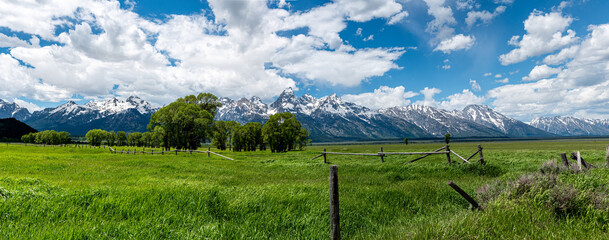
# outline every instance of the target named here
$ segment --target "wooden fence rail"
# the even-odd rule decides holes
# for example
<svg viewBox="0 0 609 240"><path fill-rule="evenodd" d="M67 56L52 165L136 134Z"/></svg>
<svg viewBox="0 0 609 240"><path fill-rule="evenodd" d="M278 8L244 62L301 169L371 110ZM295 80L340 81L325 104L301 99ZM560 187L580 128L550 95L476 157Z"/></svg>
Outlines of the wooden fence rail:
<svg viewBox="0 0 609 240"><path fill-rule="evenodd" d="M451 163L450 155L452 154L456 156L462 160L466 163L471 164L469 160L477 154L479 154L481 164L485 164L482 153L482 147L478 144L478 151L473 154L468 158L464 158L455 152L449 149L449 144L440 148L430 152L384 152L382 146L379 153L355 153L333 152L329 152L324 148L323 152L316 156L311 159L312 160L322 157L324 158L324 163L327 163L327 155L343 155L366 156L373 156L380 157L382 163L385 161L384 157L390 155L424 155L417 158L406 163L407 164L417 161L431 155L438 154L446 154L448 163Z"/></svg>
<svg viewBox="0 0 609 240"><path fill-rule="evenodd" d="M163 155L166 153L174 153L177 155L178 152L183 152L191 154L194 153L199 153L208 154L208 157L210 157L210 153L220 157L230 160L234 161L234 159L217 153L213 152L209 149L205 151L193 150L178 150L180 149L165 151L159 151L155 152L153 149L150 153L144 150L140 151L118 151L112 148L113 147L108 147L110 151L116 154L134 154L134 155L138 153L145 154L152 154L150 155L159 154Z"/></svg>

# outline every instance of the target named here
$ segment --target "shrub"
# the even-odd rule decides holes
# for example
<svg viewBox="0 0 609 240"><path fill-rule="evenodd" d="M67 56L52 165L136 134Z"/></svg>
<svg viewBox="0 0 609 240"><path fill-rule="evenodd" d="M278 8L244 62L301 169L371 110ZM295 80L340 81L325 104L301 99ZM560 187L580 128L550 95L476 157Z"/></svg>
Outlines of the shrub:
<svg viewBox="0 0 609 240"><path fill-rule="evenodd" d="M549 205L554 211L558 216L563 216L577 214L579 209L584 208L583 204L578 200L578 190L570 186L563 186L557 185L551 189L551 198L549 202Z"/></svg>

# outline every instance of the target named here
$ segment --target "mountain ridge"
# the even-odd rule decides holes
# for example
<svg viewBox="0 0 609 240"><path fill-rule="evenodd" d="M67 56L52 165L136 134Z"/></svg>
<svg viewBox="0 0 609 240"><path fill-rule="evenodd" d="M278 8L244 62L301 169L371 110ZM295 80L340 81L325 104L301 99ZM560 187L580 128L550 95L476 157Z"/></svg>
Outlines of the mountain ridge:
<svg viewBox="0 0 609 240"><path fill-rule="evenodd" d="M609 120L592 120L569 117L555 117L555 121L550 121L545 118L536 118L528 124L504 115L485 105L470 105L461 110L445 110L429 106L413 105L392 107L375 110L350 102L345 101L335 94L319 98L307 94L297 97L292 89L288 88L281 93L276 100L268 104L256 96L234 100L227 98L218 99L224 105L218 109L216 120L233 120L241 123L252 122L264 123L272 114L282 112L292 112L309 131L313 140L318 141L369 140L379 139L424 138L438 138L449 132L453 137L466 138L517 138L536 137L609 135ZM55 108L48 108L30 113L27 109L0 99L0 116L14 117L39 130L49 130L67 131L74 135L83 135L90 129L98 128L108 130L133 132L134 131L145 131L151 115L158 110L137 96L131 96L125 99L113 98L79 105L72 101L67 102ZM565 122L574 123L564 127Z"/></svg>
<svg viewBox="0 0 609 240"><path fill-rule="evenodd" d="M353 103L344 101L335 94L320 98L315 98L308 94L296 97L292 89L288 88L282 92L274 102L269 104L254 103L245 98L235 101L222 97L223 106L218 109L217 120L231 120L243 123L250 121L264 122L271 114L279 112L291 112L298 118L309 131L313 139L326 141L341 140L382 139L394 139L406 137L425 138L435 138L440 137L449 132L455 137L489 137L493 138L510 137L551 137L555 135L533 127L522 122L499 113L487 106L481 105L470 105L460 111L449 111L427 106L412 105L401 107L394 107L375 110ZM257 106L252 108L247 106Z"/></svg>
<svg viewBox="0 0 609 240"><path fill-rule="evenodd" d="M140 131L145 131L151 115L159 109L154 108L147 102L136 96L131 96L124 100L116 98L112 98L104 101L92 101L82 105L77 104L73 101L69 101L55 108L46 108L42 110L33 112L29 116L22 119L18 119L35 128L41 130L49 130L66 131L76 136L83 136L91 129L102 129L110 131L125 131L129 132Z"/></svg>

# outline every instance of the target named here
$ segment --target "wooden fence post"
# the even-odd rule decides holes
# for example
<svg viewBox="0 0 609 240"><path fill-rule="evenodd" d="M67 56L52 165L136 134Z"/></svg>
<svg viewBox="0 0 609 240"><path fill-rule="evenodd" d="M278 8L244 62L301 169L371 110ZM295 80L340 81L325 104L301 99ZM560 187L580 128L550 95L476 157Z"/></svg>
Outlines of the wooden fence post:
<svg viewBox="0 0 609 240"><path fill-rule="evenodd" d="M326 154L326 148L324 148L323 155L324 163L327 163Z"/></svg>
<svg viewBox="0 0 609 240"><path fill-rule="evenodd" d="M208 159L210 156L210 154L211 150L210 152L211 148L209 146L208 149L208 153L207 151L208 155Z"/></svg>
<svg viewBox="0 0 609 240"><path fill-rule="evenodd" d="M331 231L331 240L340 240L340 232L339 209L339 188L338 181L337 166L333 164L330 168L330 209Z"/></svg>
<svg viewBox="0 0 609 240"><path fill-rule="evenodd" d="M570 167L570 164L567 157L566 153L561 153L560 156L561 154L561 158L564 166L568 168Z"/></svg>
<svg viewBox="0 0 609 240"><path fill-rule="evenodd" d="M381 162L384 163L384 160L383 147L380 147L380 151L379 155L381 159Z"/></svg>
<svg viewBox="0 0 609 240"><path fill-rule="evenodd" d="M608 166L609 164L609 144L606 149L606 159Z"/></svg>
<svg viewBox="0 0 609 240"><path fill-rule="evenodd" d="M485 163L483 155L483 147L482 149L481 145L476 146L478 147L479 156L479 160L483 166L484 164L485 166Z"/></svg>
<svg viewBox="0 0 609 240"><path fill-rule="evenodd" d="M578 169L578 170L582 170L582 160L581 156L580 151L577 151L576 154Z"/></svg>
<svg viewBox="0 0 609 240"><path fill-rule="evenodd" d="M456 191L469 202L472 206L472 208L476 209L481 210L481 208L477 202L463 190L457 185L452 181L449 181L448 184L451 187Z"/></svg>
<svg viewBox="0 0 609 240"><path fill-rule="evenodd" d="M451 164L450 150L449 145L446 145L446 149L447 153L446 153L448 164Z"/></svg>

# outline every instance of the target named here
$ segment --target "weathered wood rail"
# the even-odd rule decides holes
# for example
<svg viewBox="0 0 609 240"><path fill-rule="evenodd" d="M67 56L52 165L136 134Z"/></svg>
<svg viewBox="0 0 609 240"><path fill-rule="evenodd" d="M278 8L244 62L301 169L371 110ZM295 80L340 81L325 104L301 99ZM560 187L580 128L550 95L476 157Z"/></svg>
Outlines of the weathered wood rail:
<svg viewBox="0 0 609 240"><path fill-rule="evenodd" d="M482 148L479 144L476 152L466 159L455 152L451 150L449 144L440 148L430 152L384 152L382 146L379 152L375 153L356 153L334 152L329 152L324 148L323 152L310 160L314 160L318 158L323 157L325 163L327 163L327 155L341 155L364 156L371 156L380 157L382 163L385 161L385 156L392 155L424 155L405 163L407 164L412 163L419 160L431 155L440 154L445 154L450 165L451 161L450 155L453 154L466 163L471 164L470 160L476 155L480 155L479 161L481 164L485 164L482 152Z"/></svg>
<svg viewBox="0 0 609 240"><path fill-rule="evenodd" d="M213 152L208 148L209 149L205 151L193 150L179 150L179 149L164 151L156 151L152 150L148 152L143 149L141 150L143 151L139 151L133 150L135 151L126 150L128 151L120 151L116 150L111 147L107 148L112 152L116 154L151 154L151 155L158 154L164 155L166 153L173 153L177 155L179 151L180 152L188 153L190 154L195 153L199 153L208 154L208 157L211 157L210 153L211 154L230 160L234 161L234 159L217 153Z"/></svg>

